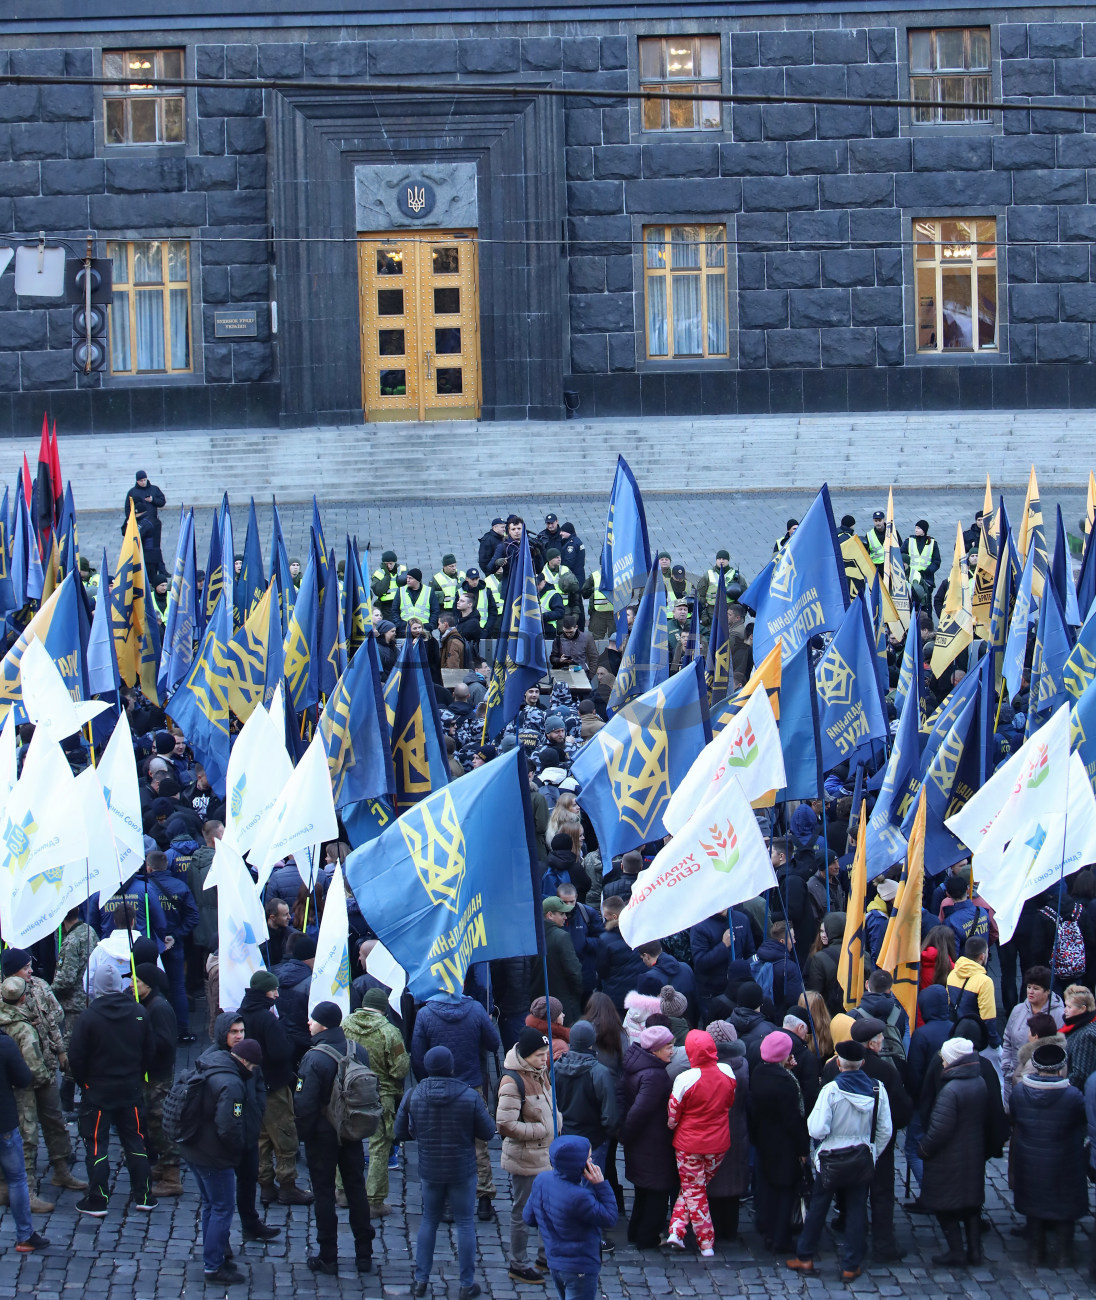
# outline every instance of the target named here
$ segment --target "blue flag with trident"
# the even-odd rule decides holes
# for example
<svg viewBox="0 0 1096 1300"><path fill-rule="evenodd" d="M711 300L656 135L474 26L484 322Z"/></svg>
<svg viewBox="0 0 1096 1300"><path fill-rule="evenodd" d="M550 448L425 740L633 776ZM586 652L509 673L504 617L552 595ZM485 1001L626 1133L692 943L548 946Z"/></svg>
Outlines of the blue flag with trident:
<svg viewBox="0 0 1096 1300"><path fill-rule="evenodd" d="M607 594L612 593L618 648L623 649L627 630L626 611L637 583L644 583L651 568L651 558L644 507L637 483L627 463L622 456L618 456L617 468L611 492L601 559L601 590Z"/></svg>

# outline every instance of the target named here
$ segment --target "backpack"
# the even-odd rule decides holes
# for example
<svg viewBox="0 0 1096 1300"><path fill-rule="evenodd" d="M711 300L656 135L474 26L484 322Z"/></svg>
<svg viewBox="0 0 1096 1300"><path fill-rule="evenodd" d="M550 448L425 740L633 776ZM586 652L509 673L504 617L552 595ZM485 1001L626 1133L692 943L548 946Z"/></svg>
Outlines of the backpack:
<svg viewBox="0 0 1096 1300"><path fill-rule="evenodd" d="M357 1142L369 1137L377 1130L382 1111L376 1074L359 1060L352 1045L344 1056L328 1044L315 1044L312 1050L319 1051L337 1063L337 1069L329 1100L323 1112L341 1142Z"/></svg>
<svg viewBox="0 0 1096 1300"><path fill-rule="evenodd" d="M1064 979L1082 976L1086 968L1086 947L1079 923L1082 912L1081 904L1075 904L1069 919L1062 918L1050 907L1041 908L1039 913L1054 923L1055 927L1052 961L1056 976Z"/></svg>
<svg viewBox="0 0 1096 1300"><path fill-rule="evenodd" d="M750 977L761 987L764 998L772 1003L774 986L774 963L760 960L755 954L750 960Z"/></svg>
<svg viewBox="0 0 1096 1300"><path fill-rule="evenodd" d="M185 1144L191 1142L198 1136L203 1124L203 1112L205 1075L195 1069L190 1069L178 1077L164 1098L162 1110L162 1124L165 1136L174 1143Z"/></svg>
<svg viewBox="0 0 1096 1300"><path fill-rule="evenodd" d="M889 1013L884 1023L883 1038L883 1044L879 1055L885 1059L906 1061L906 1048L899 1025L903 1009L900 1004L896 1004ZM852 1012L853 1018L867 1018L865 1013L857 1009Z"/></svg>

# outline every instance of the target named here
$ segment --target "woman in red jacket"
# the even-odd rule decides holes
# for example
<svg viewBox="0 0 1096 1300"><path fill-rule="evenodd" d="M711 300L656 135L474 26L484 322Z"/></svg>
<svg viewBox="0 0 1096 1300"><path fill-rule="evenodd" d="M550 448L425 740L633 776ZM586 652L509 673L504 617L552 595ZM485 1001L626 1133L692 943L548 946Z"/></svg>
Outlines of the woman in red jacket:
<svg viewBox="0 0 1096 1300"><path fill-rule="evenodd" d="M729 1148L728 1114L733 1103L736 1083L730 1066L718 1063L715 1042L706 1031L692 1030L685 1038L685 1049L691 1067L675 1078L668 1106L668 1127L672 1130L681 1191L672 1210L669 1232L664 1245L683 1250L686 1230L691 1221L701 1255L710 1258L714 1253L714 1233L707 1197L707 1186Z"/></svg>

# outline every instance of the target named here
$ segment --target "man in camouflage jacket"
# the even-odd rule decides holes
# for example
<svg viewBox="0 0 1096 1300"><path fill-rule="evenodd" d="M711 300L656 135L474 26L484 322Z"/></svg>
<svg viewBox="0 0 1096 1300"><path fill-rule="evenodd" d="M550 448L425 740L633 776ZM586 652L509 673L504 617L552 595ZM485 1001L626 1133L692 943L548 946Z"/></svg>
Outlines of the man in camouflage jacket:
<svg viewBox="0 0 1096 1300"><path fill-rule="evenodd" d="M356 1042L367 1049L371 1068L377 1077L382 1113L377 1129L369 1139L369 1159L366 1187L372 1216L383 1216L391 1211L384 1203L389 1189L388 1166L393 1144L395 1115L404 1090L403 1081L408 1074L410 1063L401 1035L387 1019L388 1002L384 990L374 988L366 991L361 1007L343 1020L342 1027L348 1041Z"/></svg>

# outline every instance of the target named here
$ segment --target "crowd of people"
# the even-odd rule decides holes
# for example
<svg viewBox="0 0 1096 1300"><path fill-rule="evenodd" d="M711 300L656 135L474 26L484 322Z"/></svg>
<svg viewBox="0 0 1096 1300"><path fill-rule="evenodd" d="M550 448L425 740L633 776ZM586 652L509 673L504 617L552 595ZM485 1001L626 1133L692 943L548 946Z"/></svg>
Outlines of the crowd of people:
<svg viewBox="0 0 1096 1300"><path fill-rule="evenodd" d="M292 857L277 864L265 888L265 962L238 1008L219 1006L216 889L204 889L226 813L181 730L136 688L125 695L140 779L147 853L142 869L110 898L93 898L67 915L57 939L3 951L0 1015L0 1197L14 1216L19 1253L48 1247L32 1218L51 1213L48 1188L78 1192L77 1211L98 1219L112 1212L110 1134L121 1142L134 1209L198 1191L206 1280L226 1286L247 1281L230 1248L234 1218L248 1242L276 1239L266 1206L313 1207L315 1273L338 1273L338 1209L347 1209L358 1272L372 1269L373 1220L389 1215L389 1171L414 1149L423 1210L415 1248L414 1295L427 1294L439 1224L455 1223L461 1300L476 1297L476 1222L492 1220L497 1191L488 1148L497 1136L509 1185L508 1269L517 1285L554 1284L562 1300L591 1300L618 1215L635 1250L713 1251L751 1230L778 1265L810 1276L832 1230L846 1282L869 1262L894 1264L907 1250L896 1227L896 1151L902 1150L916 1190L905 1208L937 1219L943 1249L932 1262L953 1269L982 1264L987 1162L1008 1151L1008 1184L1032 1265L1069 1265L1096 1161L1096 893L1090 866L1025 906L1016 935L1005 944L964 860L926 886L918 1012L912 1024L877 961L897 882L885 875L871 884L865 925L868 977L863 997L849 1000L840 980L851 849L865 806L855 810L845 770L830 774L823 799L778 807L763 817L777 888L633 951L619 932L619 918L658 843L603 861L570 764L602 725L621 653L608 641L613 608L573 526L550 513L535 537L518 515L494 519L466 570L448 552L431 578L386 550L371 582L382 671L391 671L400 636L426 641L455 777L518 744L528 752L545 936L544 954L472 965L460 999L400 1000L368 970L376 935L347 890L352 1011L310 997L318 928L346 839L323 845L325 867L310 890ZM585 669L591 690L579 702L561 673L549 688L533 687L503 737L481 743L489 641L498 630L500 591L524 534L529 539L553 667ZM699 576L660 553L673 660L702 651L722 576L733 603L745 583L723 550ZM924 519L901 545L922 607L928 660L939 552ZM735 683L753 671L751 613L735 602L727 615ZM139 475L135 491L146 554L159 552L160 491ZM998 752L1023 728L1024 699L1002 702ZM176 1058L208 1031L212 1045L186 1070ZM881 564L882 511L862 540ZM962 668L927 686L941 700ZM74 767L86 761L78 741L67 750ZM893 687L902 651L890 644ZM79 1147L65 1121L77 1116Z"/></svg>

